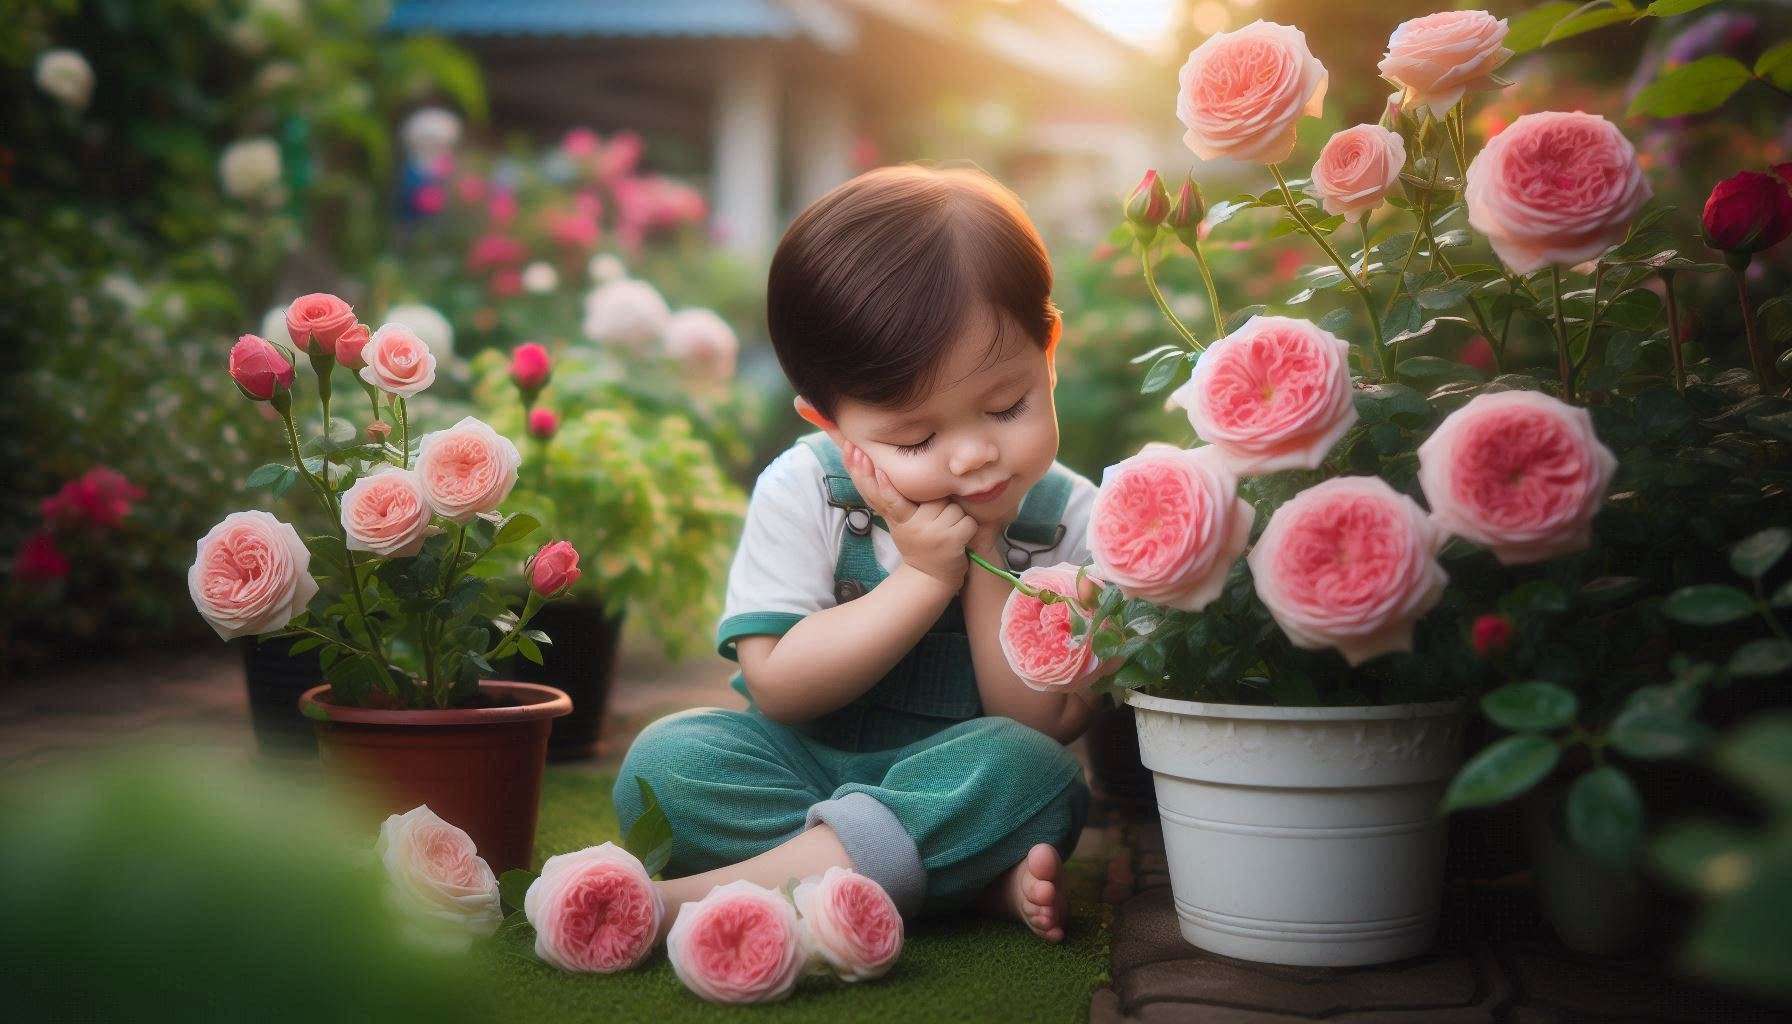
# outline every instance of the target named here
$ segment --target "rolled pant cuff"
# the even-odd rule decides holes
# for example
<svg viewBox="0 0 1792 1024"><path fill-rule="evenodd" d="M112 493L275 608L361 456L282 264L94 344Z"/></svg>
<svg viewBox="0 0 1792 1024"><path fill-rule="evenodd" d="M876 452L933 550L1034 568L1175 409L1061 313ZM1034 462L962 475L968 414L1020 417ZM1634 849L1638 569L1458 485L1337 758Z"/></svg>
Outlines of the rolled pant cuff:
<svg viewBox="0 0 1792 1024"><path fill-rule="evenodd" d="M926 890L926 874L915 843L895 816L886 806L868 794L856 792L813 804L807 812L805 829L824 822L831 827L857 872L880 883L904 917L911 916L921 908Z"/></svg>

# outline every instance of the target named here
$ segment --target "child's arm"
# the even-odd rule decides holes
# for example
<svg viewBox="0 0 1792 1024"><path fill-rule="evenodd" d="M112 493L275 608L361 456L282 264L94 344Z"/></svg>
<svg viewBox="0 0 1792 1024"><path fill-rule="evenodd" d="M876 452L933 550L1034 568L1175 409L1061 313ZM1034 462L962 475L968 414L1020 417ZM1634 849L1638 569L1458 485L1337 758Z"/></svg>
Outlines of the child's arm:
<svg viewBox="0 0 1792 1024"><path fill-rule="evenodd" d="M806 721L843 707L870 689L915 645L939 617L956 592L950 585L906 563L860 598L806 616L781 637L761 635L741 637L735 646L745 682L761 712L776 722L790 723Z"/></svg>
<svg viewBox="0 0 1792 1024"><path fill-rule="evenodd" d="M1029 687L1012 672L1000 644L1000 619L1012 585L993 574L972 567L962 593L966 627L970 640L978 688L986 715L1010 717L1065 744L1072 741L1084 731L1095 707L1084 693L1040 692ZM1004 564L996 543L999 530L989 528L979 531L972 548L995 564Z"/></svg>

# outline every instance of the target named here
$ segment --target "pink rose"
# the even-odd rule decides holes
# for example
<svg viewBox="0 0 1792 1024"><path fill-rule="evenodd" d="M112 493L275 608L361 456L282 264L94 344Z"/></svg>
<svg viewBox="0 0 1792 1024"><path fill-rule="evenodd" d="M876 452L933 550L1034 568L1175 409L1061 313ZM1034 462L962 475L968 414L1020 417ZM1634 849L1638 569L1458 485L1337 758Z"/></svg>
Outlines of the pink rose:
<svg viewBox="0 0 1792 1024"><path fill-rule="evenodd" d="M1513 272L1524 274L1549 265L1572 266L1592 259L1624 239L1630 221L1652 194L1630 142L1604 117L1583 113L1545 112L1524 115L1486 143L1467 168L1465 195L1471 226L1486 235L1494 250Z"/></svg>
<svg viewBox="0 0 1792 1024"><path fill-rule="evenodd" d="M370 329L364 324L356 323L338 337L335 347L335 355L338 362L348 369L357 371L365 366L364 351L371 339Z"/></svg>
<svg viewBox="0 0 1792 1024"><path fill-rule="evenodd" d="M1366 124L1343 130L1332 136L1322 150L1312 172L1312 184L1328 214L1343 214L1348 221L1356 223L1382 203L1390 190L1398 180L1406 159L1403 139L1398 133L1377 125Z"/></svg>
<svg viewBox="0 0 1792 1024"><path fill-rule="evenodd" d="M526 428L529 435L537 440L546 441L552 440L559 430L559 418L553 410L545 407L538 407L531 410L528 417Z"/></svg>
<svg viewBox="0 0 1792 1024"><path fill-rule="evenodd" d="M466 523L480 513L494 511L509 494L516 481L521 458L513 443L474 417L465 417L451 428L426 434L420 439L415 470L421 482L425 499L436 513L458 524Z"/></svg>
<svg viewBox="0 0 1792 1024"><path fill-rule="evenodd" d="M1234 472L1245 477L1288 469L1315 469L1358 417L1352 400L1347 343L1307 321L1275 316L1257 316L1204 351L1187 382L1171 396L1185 411L1198 436L1221 451Z"/></svg>
<svg viewBox="0 0 1792 1024"><path fill-rule="evenodd" d="M94 466L76 479L68 481L54 495L40 502L40 513L50 526L90 525L102 529L114 529L121 526L136 502L147 496L145 490L132 483L122 474L108 466Z"/></svg>
<svg viewBox="0 0 1792 1024"><path fill-rule="evenodd" d="M1138 454L1104 470L1101 487L1091 511L1087 537L1096 573L1131 597L1186 611L1199 611L1219 595L1231 567L1248 543L1255 510L1236 495L1236 479L1213 446L1185 451L1166 444L1147 444Z"/></svg>
<svg viewBox="0 0 1792 1024"><path fill-rule="evenodd" d="M569 157L576 159L590 158L599 152L601 143L598 135L589 128L579 127L567 131L562 140L561 145L562 152Z"/></svg>
<svg viewBox="0 0 1792 1024"><path fill-rule="evenodd" d="M232 512L197 542L197 557L188 574L189 593L201 615L224 640L279 630L306 607L319 588L308 570L310 554L293 527L260 510Z"/></svg>
<svg viewBox="0 0 1792 1024"><path fill-rule="evenodd" d="M719 1003L750 1003L778 1001L788 996L806 965L805 947L796 911L784 896L743 879L713 888L702 900L682 905L665 943L674 972L691 992L706 1000Z"/></svg>
<svg viewBox="0 0 1792 1024"><path fill-rule="evenodd" d="M1119 663L1097 661L1088 638L1073 639L1069 605L1062 602L1047 603L1014 588L1008 596L1000 618L1000 643L1010 668L1028 687L1042 691L1071 691L1080 689L1117 667ZM1058 594L1077 602L1081 613L1087 618L1091 610L1077 597L1077 565L1062 563L1051 567L1033 566L1020 574L1021 583Z"/></svg>
<svg viewBox="0 0 1792 1024"><path fill-rule="evenodd" d="M543 960L564 971L608 974L631 968L644 961L654 948L665 913L664 898L638 859L614 843L608 843L550 857L526 893L523 910L536 933L535 953Z"/></svg>
<svg viewBox="0 0 1792 1024"><path fill-rule="evenodd" d="M487 862L478 856L473 840L465 831L439 817L427 805L387 817L381 827L376 849L388 875L391 900L409 922L412 936L445 948L465 947L473 938L493 935L502 921L499 884Z"/></svg>
<svg viewBox="0 0 1792 1024"><path fill-rule="evenodd" d="M1596 437L1588 411L1532 390L1481 394L1448 416L1419 449L1419 482L1440 528L1489 548L1504 565L1525 564L1584 549L1591 543L1591 520L1600 508L1618 460Z"/></svg>
<svg viewBox="0 0 1792 1024"><path fill-rule="evenodd" d="M532 589L544 598L551 599L561 595L576 583L583 576L578 566L579 554L569 541L559 540L544 545L529 562L529 572Z"/></svg>
<svg viewBox="0 0 1792 1024"><path fill-rule="evenodd" d="M513 381L518 388L526 392L538 391L548 383L552 372L551 359L545 347L535 342L527 342L513 350L509 371Z"/></svg>
<svg viewBox="0 0 1792 1024"><path fill-rule="evenodd" d="M383 557L410 557L418 553L429 531L432 515L415 472L384 464L371 474L357 479L341 497L341 519L349 549L370 552Z"/></svg>
<svg viewBox="0 0 1792 1024"><path fill-rule="evenodd" d="M361 352L367 363L358 370L360 378L383 392L396 397L411 397L426 389L434 382L437 360L430 348L412 329L401 323L386 323L375 332Z"/></svg>
<svg viewBox="0 0 1792 1024"><path fill-rule="evenodd" d="M709 309L686 309L673 314L666 323L662 343L667 355L681 363L683 368L695 377L710 381L723 381L733 377L739 346L734 330L718 315Z"/></svg>
<svg viewBox="0 0 1792 1024"><path fill-rule="evenodd" d="M286 322L290 337L299 350L308 352L313 338L321 345L323 353L333 355L337 339L357 321L350 305L337 296L326 293L311 293L295 299L286 310Z"/></svg>
<svg viewBox="0 0 1792 1024"><path fill-rule="evenodd" d="M1385 79L1402 88L1403 107L1426 106L1439 119L1468 91L1497 87L1489 77L1513 55L1502 44L1508 30L1507 22L1478 9L1436 13L1401 23L1390 36L1387 52L1377 66Z"/></svg>
<svg viewBox="0 0 1792 1024"><path fill-rule="evenodd" d="M890 896L876 881L837 865L820 876L802 881L792 894L810 950L828 965L842 981L851 982L879 978L894 965L903 947L904 929L902 918Z"/></svg>
<svg viewBox="0 0 1792 1024"><path fill-rule="evenodd" d="M18 579L29 582L49 582L67 577L72 567L67 557L60 549L52 532L46 528L27 536L15 553L13 571Z"/></svg>
<svg viewBox="0 0 1792 1024"><path fill-rule="evenodd" d="M1328 80L1326 68L1310 53L1303 33L1299 29L1259 20L1235 31L1213 34L1191 53L1180 71L1177 115L1187 129L1183 142L1201 159L1229 158L1256 163L1276 163L1289 157L1296 140L1295 122L1301 117L1321 114Z"/></svg>
<svg viewBox="0 0 1792 1024"><path fill-rule="evenodd" d="M1278 508L1247 558L1254 578L1256 593L1295 646L1310 649L1335 647L1352 666L1385 652L1411 650L1413 624L1439 601L1448 578L1434 556L1447 538L1416 503L1375 477L1340 477L1310 487Z"/></svg>
<svg viewBox="0 0 1792 1024"><path fill-rule="evenodd" d="M259 401L268 401L278 392L290 390L295 380L295 369L292 362L275 346L261 337L245 333L232 347L229 354L229 373L246 397Z"/></svg>

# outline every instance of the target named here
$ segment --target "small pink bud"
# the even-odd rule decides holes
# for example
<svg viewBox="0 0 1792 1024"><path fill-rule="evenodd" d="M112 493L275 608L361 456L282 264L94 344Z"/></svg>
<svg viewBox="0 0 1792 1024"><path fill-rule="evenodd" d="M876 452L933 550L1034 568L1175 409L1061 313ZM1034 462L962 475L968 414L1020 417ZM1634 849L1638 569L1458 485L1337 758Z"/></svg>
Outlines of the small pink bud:
<svg viewBox="0 0 1792 1024"><path fill-rule="evenodd" d="M556 435L559 427L558 415L551 409L541 407L530 410L527 425L527 430L530 436L540 441L549 441Z"/></svg>
<svg viewBox="0 0 1792 1024"><path fill-rule="evenodd" d="M544 545L529 562L531 588L543 598L550 599L560 596L570 589L582 575L578 566L579 554L569 541L561 540Z"/></svg>
<svg viewBox="0 0 1792 1024"><path fill-rule="evenodd" d="M390 424L382 420L375 420L368 424L365 430L368 439L375 443L382 443L390 436L392 429Z"/></svg>
<svg viewBox="0 0 1792 1024"><path fill-rule="evenodd" d="M256 335L246 334L238 339L229 352L229 373L245 396L257 401L269 401L279 392L289 390L293 385L295 374L293 363L273 344Z"/></svg>
<svg viewBox="0 0 1792 1024"><path fill-rule="evenodd" d="M552 373L551 359L545 347L538 343L530 342L518 346L513 352L510 367L510 374L517 387L526 393L538 391L548 383Z"/></svg>

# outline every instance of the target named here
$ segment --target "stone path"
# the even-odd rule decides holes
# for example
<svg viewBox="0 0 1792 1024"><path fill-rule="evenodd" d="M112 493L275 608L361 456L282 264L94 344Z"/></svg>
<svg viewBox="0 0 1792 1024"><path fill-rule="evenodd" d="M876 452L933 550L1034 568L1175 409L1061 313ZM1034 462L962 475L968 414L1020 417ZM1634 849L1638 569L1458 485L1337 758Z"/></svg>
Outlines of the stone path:
<svg viewBox="0 0 1792 1024"><path fill-rule="evenodd" d="M1161 830L1155 819L1129 821L1110 867L1106 898L1114 906L1111 987L1098 990L1091 1005L1090 1023L1289 1024L1319 1020L1341 1024L1467 1024L1483 1022L1522 1024L1572 1024L1576 1022L1766 1022L1792 1019L1785 1007L1775 1009L1675 979L1651 960L1608 960L1574 953L1554 939L1540 915L1526 875L1489 883L1455 883L1448 892L1438 945L1430 954L1393 964L1358 968L1302 968L1255 964L1201 951L1181 938L1171 898Z"/></svg>

